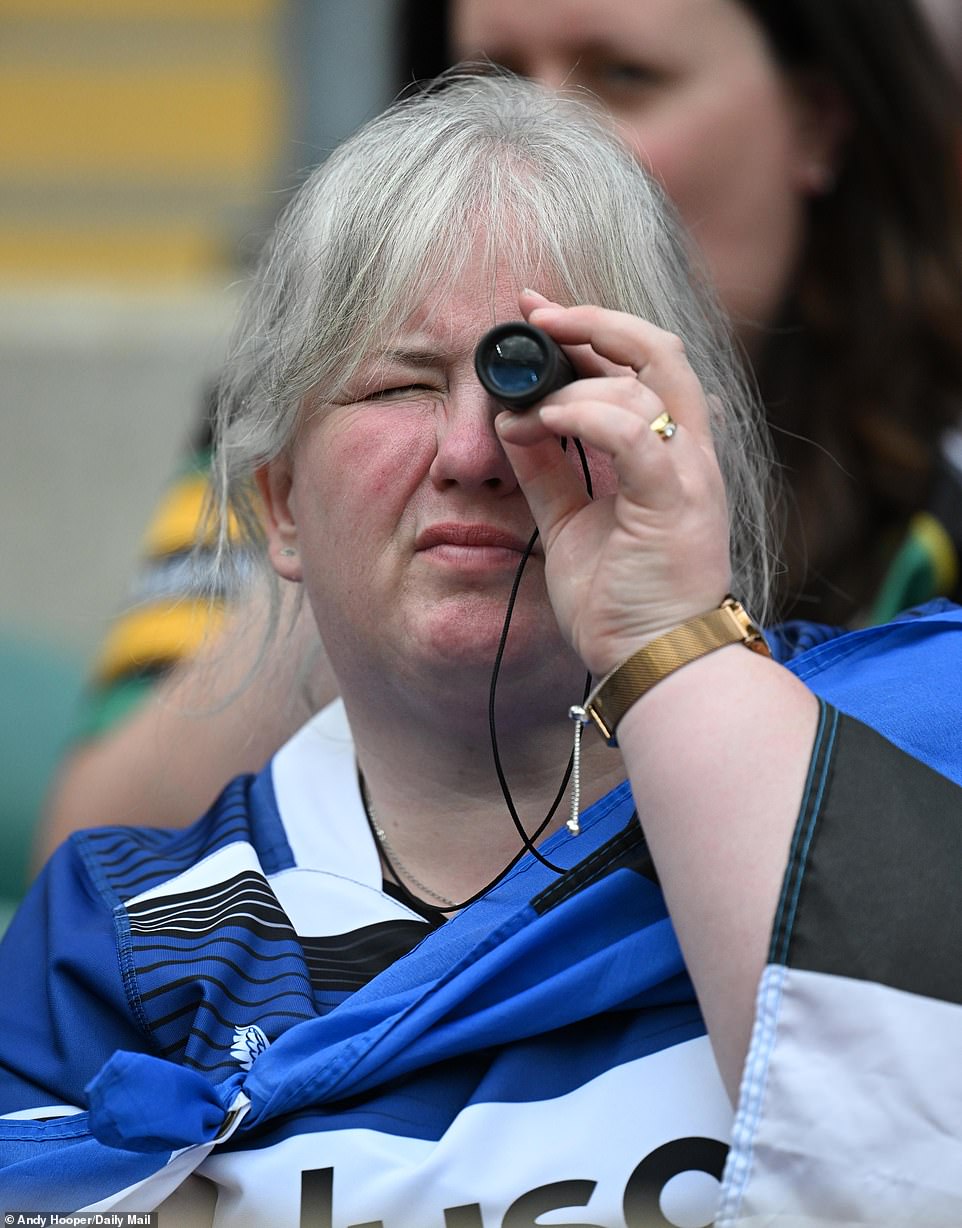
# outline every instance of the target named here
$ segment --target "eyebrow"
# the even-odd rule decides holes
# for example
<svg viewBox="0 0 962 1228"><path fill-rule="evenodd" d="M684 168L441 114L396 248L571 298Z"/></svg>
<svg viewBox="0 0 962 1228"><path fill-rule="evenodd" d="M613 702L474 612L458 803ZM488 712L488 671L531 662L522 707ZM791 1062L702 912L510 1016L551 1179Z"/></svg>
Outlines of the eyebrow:
<svg viewBox="0 0 962 1228"><path fill-rule="evenodd" d="M401 347L389 349L372 359L377 365L393 363L410 366L425 366L438 364L444 361L444 357L436 348L429 345L413 345L409 347Z"/></svg>
<svg viewBox="0 0 962 1228"><path fill-rule="evenodd" d="M421 370L444 365L444 356L432 345L415 343L409 346L394 347L381 351L375 351L361 361L351 377L342 385L342 391L350 397L364 393L394 367L406 368L410 370Z"/></svg>

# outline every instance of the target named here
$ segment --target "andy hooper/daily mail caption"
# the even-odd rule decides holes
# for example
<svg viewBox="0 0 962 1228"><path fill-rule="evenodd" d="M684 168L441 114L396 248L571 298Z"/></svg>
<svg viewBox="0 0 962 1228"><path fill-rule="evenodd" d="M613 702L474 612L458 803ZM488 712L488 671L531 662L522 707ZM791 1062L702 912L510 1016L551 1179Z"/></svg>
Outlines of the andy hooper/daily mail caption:
<svg viewBox="0 0 962 1228"><path fill-rule="evenodd" d="M3 1213L3 1228L160 1228L156 1212L133 1213L111 1212L67 1212L9 1211Z"/></svg>

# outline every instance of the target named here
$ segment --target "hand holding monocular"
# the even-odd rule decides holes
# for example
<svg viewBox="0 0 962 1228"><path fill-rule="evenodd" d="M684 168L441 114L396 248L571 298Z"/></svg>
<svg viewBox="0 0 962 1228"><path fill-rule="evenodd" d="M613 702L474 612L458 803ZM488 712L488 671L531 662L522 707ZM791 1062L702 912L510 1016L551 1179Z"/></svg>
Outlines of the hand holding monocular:
<svg viewBox="0 0 962 1228"><path fill-rule="evenodd" d="M485 333L476 347L474 359L477 376L490 395L510 410L523 411L578 377L576 371L560 346L544 331L523 321L514 321L499 325Z"/></svg>

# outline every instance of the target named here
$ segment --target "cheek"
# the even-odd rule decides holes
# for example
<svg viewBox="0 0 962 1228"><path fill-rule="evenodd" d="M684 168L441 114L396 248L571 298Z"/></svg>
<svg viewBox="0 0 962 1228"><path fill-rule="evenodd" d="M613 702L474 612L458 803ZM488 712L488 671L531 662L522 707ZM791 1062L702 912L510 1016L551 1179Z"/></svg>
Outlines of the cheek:
<svg viewBox="0 0 962 1228"><path fill-rule="evenodd" d="M367 409L363 412L333 411L335 416L323 423L295 461L295 511L299 525L314 541L322 537L337 549L355 552L372 538L382 537L401 520L405 508L425 476L434 453L435 431L431 416L404 411Z"/></svg>
<svg viewBox="0 0 962 1228"><path fill-rule="evenodd" d="M740 184L749 192L755 180L783 177L795 114L787 99L780 75L767 56L745 48L731 50L727 62L701 55L699 61L630 110L618 113L637 159L659 179L689 225L696 223L717 196L738 192Z"/></svg>
<svg viewBox="0 0 962 1228"><path fill-rule="evenodd" d="M617 489L617 479L612 461L606 454L587 447L585 451L592 488L593 497L598 498L613 494ZM584 472L577 450L569 445L568 458L578 474L583 478Z"/></svg>
<svg viewBox="0 0 962 1228"><path fill-rule="evenodd" d="M793 133L782 95L767 78L732 88L731 96L713 108L692 104L652 118L644 133L648 164L676 205L682 219L699 248L724 305L733 316L767 320L777 309L796 259L805 217L803 203L795 188Z"/></svg>

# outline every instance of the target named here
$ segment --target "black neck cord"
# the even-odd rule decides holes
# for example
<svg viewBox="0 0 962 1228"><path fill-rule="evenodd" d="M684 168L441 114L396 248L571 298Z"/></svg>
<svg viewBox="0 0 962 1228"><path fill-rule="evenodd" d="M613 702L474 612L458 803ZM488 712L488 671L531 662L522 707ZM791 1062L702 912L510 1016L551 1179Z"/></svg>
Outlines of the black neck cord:
<svg viewBox="0 0 962 1228"><path fill-rule="evenodd" d="M559 789L546 816L529 837L517 812L503 768L498 745L495 710L497 685L513 612L524 569L540 534L536 528L519 562L508 602L500 639L491 677L488 712L492 752L497 776L508 811L522 841L523 851L529 852L540 862L559 875L565 873L565 869L550 862L533 844L551 821L567 789L573 766L573 751L569 757ZM593 498L593 488L587 458L579 438L573 438L582 468L589 498ZM586 700L591 688L591 674L587 673L581 702ZM567 438L561 440L561 447L566 450Z"/></svg>
<svg viewBox="0 0 962 1228"><path fill-rule="evenodd" d="M540 853L534 843L552 820L568 786L573 764L573 752L569 758L560 786L548 813L529 837L516 810L502 765L498 745L495 710L497 685L513 612L525 567L538 539L539 534L536 528L521 557L510 592L490 682L488 712L490 736L495 769L507 808L522 841L520 850L495 877L478 891L460 903L443 906L430 905L407 887L377 836L366 800L364 804L369 823L381 856L400 890L423 915L437 915L440 919L446 914L459 911L480 899L501 882L527 852L555 873L561 875L567 872L565 868L557 866ZM593 487L586 455L580 440L573 438L582 468L589 498L593 498ZM591 676L587 673L582 701L586 700L591 688ZM566 450L568 439L561 439L561 447ZM361 784L362 799L366 798L366 790ZM359 781L363 779L358 766Z"/></svg>
<svg viewBox="0 0 962 1228"><path fill-rule="evenodd" d="M522 840L522 852L527 851L548 868L559 874L566 872L547 859L532 843L539 837L553 817L563 797L569 782L573 764L573 755L570 755L559 789L546 816L529 837L517 812L503 768L498 745L495 713L496 689L513 611L524 568L538 539L539 533L535 530L523 554L514 579L491 678L488 712L492 752L495 769L504 800L515 827ZM583 700L587 698L590 688L590 675L584 693Z"/></svg>

